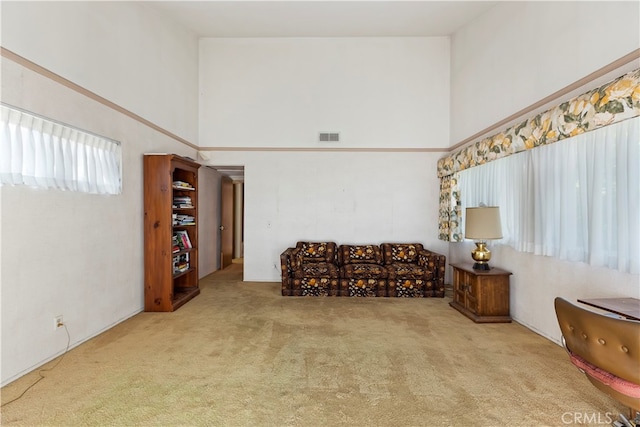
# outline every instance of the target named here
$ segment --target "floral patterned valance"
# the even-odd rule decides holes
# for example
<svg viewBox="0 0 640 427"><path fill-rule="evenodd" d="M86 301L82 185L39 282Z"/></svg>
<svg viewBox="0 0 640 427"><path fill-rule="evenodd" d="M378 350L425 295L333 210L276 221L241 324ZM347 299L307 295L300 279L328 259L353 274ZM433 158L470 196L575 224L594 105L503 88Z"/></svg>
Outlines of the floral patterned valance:
<svg viewBox="0 0 640 427"><path fill-rule="evenodd" d="M523 151L551 143L627 119L640 116L640 69L636 69L598 88L585 93L494 135L484 139L439 160L437 172L440 180L439 221L439 240L457 242L462 241L460 197L457 181L457 172Z"/></svg>
<svg viewBox="0 0 640 427"><path fill-rule="evenodd" d="M459 171L542 145L553 143L557 141L640 115L640 69L636 69L598 88L576 97L492 136L486 138L439 160L437 172L439 177L448 176Z"/></svg>

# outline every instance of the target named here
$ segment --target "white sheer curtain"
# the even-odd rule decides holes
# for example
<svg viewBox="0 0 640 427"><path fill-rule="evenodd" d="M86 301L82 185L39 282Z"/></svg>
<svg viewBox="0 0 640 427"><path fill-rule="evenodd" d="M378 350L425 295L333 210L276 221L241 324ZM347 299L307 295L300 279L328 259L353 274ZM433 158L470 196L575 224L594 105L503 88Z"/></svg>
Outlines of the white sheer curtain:
<svg viewBox="0 0 640 427"><path fill-rule="evenodd" d="M567 260L584 262L596 266L603 266L635 274L640 273L640 116L552 144L536 148L460 172L458 177L462 209L481 204L500 206L504 239L500 242L511 246L518 250Z"/></svg>
<svg viewBox="0 0 640 427"><path fill-rule="evenodd" d="M16 109L0 104L0 184L25 185L43 188L51 188L101 194L119 194L121 190L121 148L119 143Z"/></svg>

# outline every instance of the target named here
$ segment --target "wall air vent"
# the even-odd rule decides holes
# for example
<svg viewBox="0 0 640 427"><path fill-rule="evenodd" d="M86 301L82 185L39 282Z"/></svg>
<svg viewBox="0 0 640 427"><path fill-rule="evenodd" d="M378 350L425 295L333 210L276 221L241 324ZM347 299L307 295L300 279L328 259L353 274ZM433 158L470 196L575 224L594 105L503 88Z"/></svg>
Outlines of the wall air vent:
<svg viewBox="0 0 640 427"><path fill-rule="evenodd" d="M319 142L340 142L340 134L337 132L320 132L319 135Z"/></svg>

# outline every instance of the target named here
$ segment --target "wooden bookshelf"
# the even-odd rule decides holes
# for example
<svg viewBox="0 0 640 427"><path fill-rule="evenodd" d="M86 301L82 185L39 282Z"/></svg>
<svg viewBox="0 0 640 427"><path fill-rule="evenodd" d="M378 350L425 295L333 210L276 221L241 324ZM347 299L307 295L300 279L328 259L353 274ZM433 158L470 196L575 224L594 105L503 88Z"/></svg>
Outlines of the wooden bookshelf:
<svg viewBox="0 0 640 427"><path fill-rule="evenodd" d="M199 164L189 159L173 154L144 154L144 218L145 312L169 312L177 309L200 293L198 282L198 250L197 181Z"/></svg>

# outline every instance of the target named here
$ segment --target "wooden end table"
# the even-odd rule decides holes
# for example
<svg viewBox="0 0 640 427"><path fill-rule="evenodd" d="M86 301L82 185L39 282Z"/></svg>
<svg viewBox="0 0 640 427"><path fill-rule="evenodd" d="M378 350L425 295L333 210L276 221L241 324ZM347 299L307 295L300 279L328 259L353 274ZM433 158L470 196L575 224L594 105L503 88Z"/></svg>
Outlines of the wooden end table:
<svg viewBox="0 0 640 427"><path fill-rule="evenodd" d="M509 276L513 273L497 268L492 268L487 271L473 269L473 264L451 264L453 271L453 301L449 305L477 323L496 323L511 322L510 311L510 285Z"/></svg>
<svg viewBox="0 0 640 427"><path fill-rule="evenodd" d="M577 301L581 303L625 317L632 320L640 321L640 299L634 298L599 298L597 299L578 299Z"/></svg>

